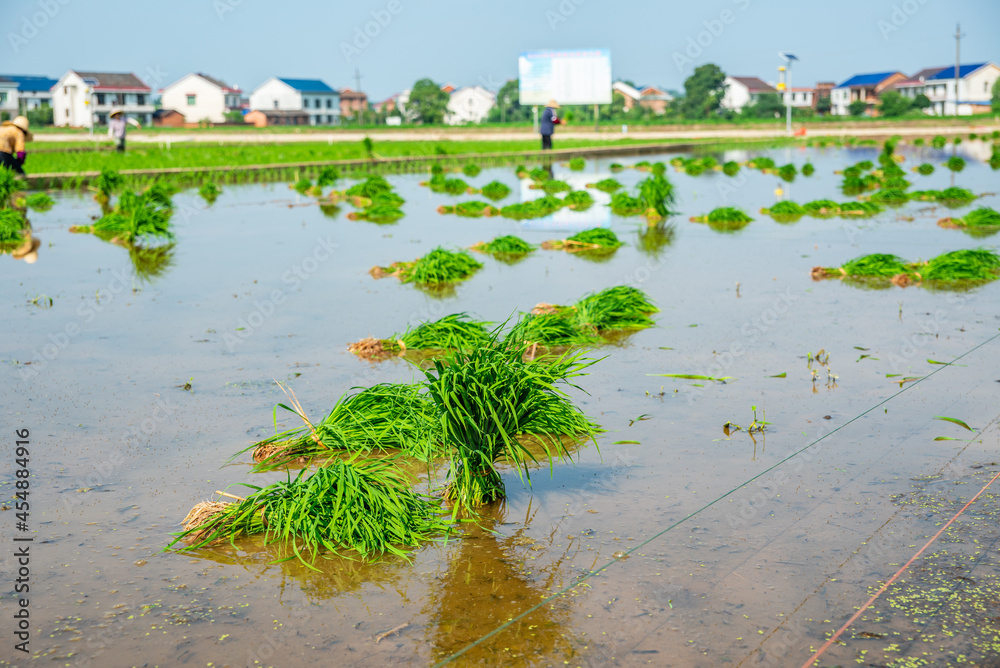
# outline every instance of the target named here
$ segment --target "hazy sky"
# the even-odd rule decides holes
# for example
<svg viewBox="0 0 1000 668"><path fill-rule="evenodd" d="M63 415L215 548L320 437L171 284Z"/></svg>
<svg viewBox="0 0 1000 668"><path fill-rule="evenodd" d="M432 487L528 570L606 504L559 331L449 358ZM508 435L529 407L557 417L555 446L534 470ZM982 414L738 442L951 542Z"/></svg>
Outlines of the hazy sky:
<svg viewBox="0 0 1000 668"><path fill-rule="evenodd" d="M174 0L167 2L119 0L0 0L4 38L0 53L0 73L60 76L68 69L133 72L157 89L192 71L202 71L249 91L270 76L321 78L334 87L354 86L354 68L361 68L363 89L377 102L425 77L462 85L481 83L494 89L516 74L517 55L520 51L550 48L611 48L614 77L679 89L695 65L714 61L727 73L775 80L780 49L798 54L792 85L812 85L819 81L841 81L854 73L897 70L910 74L924 67L953 64L955 57L955 23L962 23L962 62L1000 61L1000 0L840 0L836 1L720 0L652 2L584 0L358 0L350 3L315 0Z"/></svg>

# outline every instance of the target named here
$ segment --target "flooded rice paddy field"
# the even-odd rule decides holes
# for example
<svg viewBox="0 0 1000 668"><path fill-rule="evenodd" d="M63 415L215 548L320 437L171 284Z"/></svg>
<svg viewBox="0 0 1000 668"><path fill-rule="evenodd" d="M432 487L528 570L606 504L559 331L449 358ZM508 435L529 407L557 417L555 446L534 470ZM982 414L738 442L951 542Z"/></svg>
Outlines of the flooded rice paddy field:
<svg viewBox="0 0 1000 668"><path fill-rule="evenodd" d="M7 432L0 450L12 459L13 429L31 429L33 510L32 661L0 649L0 666L283 666L433 664L515 620L454 659L454 665L800 665L997 471L999 283L955 293L915 286L874 290L809 278L812 266L836 266L863 253L886 252L913 259L998 243L936 226L949 210L915 202L866 220L815 219L782 225L756 212L782 195L800 203L821 198L844 200L834 170L877 155L877 149L793 149L766 151L779 164L813 162L817 174L790 182L743 168L739 176L667 174L678 188L680 213L659 229L609 214L601 192L594 208L521 223L500 218L467 219L436 214L438 205L463 201L418 186L426 176L391 176L407 215L393 226L349 221L350 206L331 216L284 184L230 186L210 208L191 189L175 196L177 240L169 267L148 281L136 279L126 250L67 229L100 213L88 194L58 194L53 210L28 215L41 245L34 265L0 257L3 297L2 395ZM370 335L384 337L423 320L463 311L499 322L540 302L572 303L588 292L620 284L637 285L658 303L657 325L604 348L573 398L608 431L553 469L536 471L528 490L512 471L505 476L509 499L466 535L374 564L327 557L313 571L254 540L195 553L160 553L191 505L232 484L277 480L283 473L248 475L248 457L225 463L237 451L272 432L272 405L285 399L274 381L287 382L317 420L350 387L417 379L420 371L402 359L372 365L347 352L347 344ZM992 488L820 660L820 664L969 661L978 666L996 659L998 612L996 489ZM393 279L372 280L368 268L416 258L438 245L461 248L508 233L536 243L598 225L610 226L627 245L602 261L541 249L515 266L484 258L485 268L450 293L432 295ZM998 190L997 174L975 160L956 176L941 167L945 152L906 153L906 168L928 160L940 166L931 176L911 175L915 190L961 185L978 193ZM736 233L720 233L687 219L724 205L743 207L756 221ZM469 182L505 181L515 191L504 203L538 195L506 169L487 169ZM555 165L556 176L579 186L611 175L606 162L589 161L583 173ZM764 434L724 433L725 422L750 425L754 409L770 424ZM3 609L12 610L12 561L5 545ZM725 383L647 376L657 372L730 377ZM628 168L614 177L631 187L646 175ZM973 434L933 416L958 417L982 432ZM4 465L2 495L13 497L12 468ZM0 513L5 538L13 532L13 510ZM1000 201L990 194L958 212ZM828 352L827 366L808 359Z"/></svg>

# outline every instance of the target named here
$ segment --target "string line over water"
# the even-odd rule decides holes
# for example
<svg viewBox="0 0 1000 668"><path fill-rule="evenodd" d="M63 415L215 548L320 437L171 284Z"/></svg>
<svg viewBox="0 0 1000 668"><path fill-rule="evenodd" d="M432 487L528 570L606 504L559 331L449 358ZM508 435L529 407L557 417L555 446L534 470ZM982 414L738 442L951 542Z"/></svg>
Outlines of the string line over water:
<svg viewBox="0 0 1000 668"><path fill-rule="evenodd" d="M451 654L434 664L434 668L445 666L487 640L495 636L519 621L595 576L603 572L635 551L647 545L725 499L829 437L939 373L965 357L1000 337L998 332L947 363L938 367L929 373L882 400L854 417L799 449L690 513L616 557L599 568L591 571L580 577L573 583L552 594L461 649Z"/></svg>

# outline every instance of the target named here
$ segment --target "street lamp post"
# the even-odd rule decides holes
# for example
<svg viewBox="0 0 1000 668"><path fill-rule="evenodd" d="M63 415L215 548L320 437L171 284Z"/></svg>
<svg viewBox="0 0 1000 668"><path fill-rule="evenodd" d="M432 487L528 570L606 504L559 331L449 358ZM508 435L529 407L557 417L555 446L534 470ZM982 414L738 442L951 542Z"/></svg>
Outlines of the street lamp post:
<svg viewBox="0 0 1000 668"><path fill-rule="evenodd" d="M790 135L792 134L791 117L791 80L792 82L791 74L792 62L799 59L794 54L783 52L779 52L779 56L785 60L786 64L786 88L785 92L786 110L786 132Z"/></svg>

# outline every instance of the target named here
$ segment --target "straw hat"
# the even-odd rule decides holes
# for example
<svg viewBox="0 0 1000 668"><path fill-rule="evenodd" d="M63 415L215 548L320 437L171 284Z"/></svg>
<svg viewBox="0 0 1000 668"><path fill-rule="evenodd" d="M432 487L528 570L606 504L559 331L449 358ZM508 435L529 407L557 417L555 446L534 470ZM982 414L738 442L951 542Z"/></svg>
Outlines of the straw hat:
<svg viewBox="0 0 1000 668"><path fill-rule="evenodd" d="M557 101L553 99L551 99L546 106L553 108L557 108L555 109L561 108Z"/></svg>
<svg viewBox="0 0 1000 668"><path fill-rule="evenodd" d="M4 121L1 125L10 125L18 128L24 133L26 140L31 140L33 136L29 129L29 120L24 116L18 116L10 121Z"/></svg>
<svg viewBox="0 0 1000 668"><path fill-rule="evenodd" d="M124 113L121 109L117 109L110 112L109 117L115 117L116 115L120 115Z"/></svg>
<svg viewBox="0 0 1000 668"><path fill-rule="evenodd" d="M38 257L37 251L41 244L39 239L32 237L11 253L11 256L15 259L24 260L27 264L32 264L36 262Z"/></svg>

